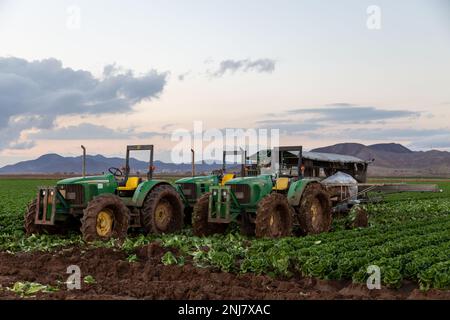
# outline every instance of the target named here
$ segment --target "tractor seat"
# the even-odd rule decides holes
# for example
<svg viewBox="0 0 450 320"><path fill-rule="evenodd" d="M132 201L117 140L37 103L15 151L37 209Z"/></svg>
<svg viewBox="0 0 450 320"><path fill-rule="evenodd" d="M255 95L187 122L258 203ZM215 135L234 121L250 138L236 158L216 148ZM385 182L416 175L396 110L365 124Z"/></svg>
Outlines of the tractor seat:
<svg viewBox="0 0 450 320"><path fill-rule="evenodd" d="M222 179L221 184L223 186L224 186L226 182L235 178L235 174L231 173L227 173L229 174L225 174Z"/></svg>
<svg viewBox="0 0 450 320"><path fill-rule="evenodd" d="M289 178L285 177L281 177L277 179L274 188L273 186L273 190L279 191L283 191L288 189L289 185Z"/></svg>
<svg viewBox="0 0 450 320"><path fill-rule="evenodd" d="M140 183L141 181L142 180L138 177L129 177L126 182L125 186L120 186L116 189L119 191L135 191Z"/></svg>

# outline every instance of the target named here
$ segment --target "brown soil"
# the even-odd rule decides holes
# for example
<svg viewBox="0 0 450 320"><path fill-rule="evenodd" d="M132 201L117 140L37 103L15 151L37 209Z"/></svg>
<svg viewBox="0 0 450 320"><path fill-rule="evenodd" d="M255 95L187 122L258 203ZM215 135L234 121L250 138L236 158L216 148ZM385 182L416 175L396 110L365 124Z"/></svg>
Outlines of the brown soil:
<svg viewBox="0 0 450 320"><path fill-rule="evenodd" d="M425 293L418 290L416 285L407 282L400 290L383 289L370 291L365 286L353 284L348 281L324 281L306 278L278 279L250 274L238 275L194 267L189 263L183 266L166 266L161 263L161 257L167 251L156 242L135 251L140 261L129 264L126 252L103 248L84 250L77 248L68 248L55 253L19 253L14 255L0 251L0 299L17 299L21 297L6 289L18 281L27 281L61 287L60 291L53 293L40 293L34 298L41 299L390 299L450 299L450 291L431 290ZM82 284L81 290L68 291L63 284L57 284L67 280L66 268L70 265L78 265L82 272L82 277L90 275L96 279L96 284Z"/></svg>

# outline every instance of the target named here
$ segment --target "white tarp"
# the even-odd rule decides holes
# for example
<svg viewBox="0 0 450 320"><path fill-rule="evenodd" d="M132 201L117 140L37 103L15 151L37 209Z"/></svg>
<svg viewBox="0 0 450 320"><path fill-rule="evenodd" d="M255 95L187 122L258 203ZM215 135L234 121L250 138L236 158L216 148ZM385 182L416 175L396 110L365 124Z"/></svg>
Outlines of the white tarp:
<svg viewBox="0 0 450 320"><path fill-rule="evenodd" d="M352 200L356 200L358 191L358 183L356 179L355 179L350 175L339 171L335 174L321 181L322 184L326 186L347 186L349 189L349 193Z"/></svg>

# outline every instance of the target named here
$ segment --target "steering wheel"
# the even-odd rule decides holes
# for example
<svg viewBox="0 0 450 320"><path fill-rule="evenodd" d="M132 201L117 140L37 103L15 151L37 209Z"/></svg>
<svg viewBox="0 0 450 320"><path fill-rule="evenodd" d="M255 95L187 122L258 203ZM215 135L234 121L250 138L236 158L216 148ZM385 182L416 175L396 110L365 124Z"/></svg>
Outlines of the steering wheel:
<svg viewBox="0 0 450 320"><path fill-rule="evenodd" d="M120 177L123 176L123 172L118 168L114 167L112 167L108 169L109 172L116 177Z"/></svg>

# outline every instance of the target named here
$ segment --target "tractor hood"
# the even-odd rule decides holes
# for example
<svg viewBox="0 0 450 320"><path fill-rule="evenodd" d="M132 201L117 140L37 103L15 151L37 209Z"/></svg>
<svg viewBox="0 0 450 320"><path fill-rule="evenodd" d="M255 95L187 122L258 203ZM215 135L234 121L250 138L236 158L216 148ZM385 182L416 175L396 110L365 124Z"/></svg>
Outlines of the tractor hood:
<svg viewBox="0 0 450 320"><path fill-rule="evenodd" d="M80 184L113 184L117 182L112 174L106 174L104 175L94 176L78 177L70 178L61 180L57 182L57 185L61 185Z"/></svg>
<svg viewBox="0 0 450 320"><path fill-rule="evenodd" d="M206 176L202 176L188 177L180 179L175 182L177 184L191 183L198 184L218 184L219 180L217 176L215 175L210 175Z"/></svg>
<svg viewBox="0 0 450 320"><path fill-rule="evenodd" d="M258 175L260 176L246 177L239 177L231 180L227 182L226 183L225 185L243 184L254 185L259 185L262 187L268 184L272 185L273 184L271 175Z"/></svg>

